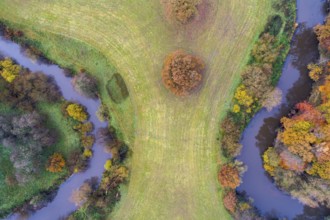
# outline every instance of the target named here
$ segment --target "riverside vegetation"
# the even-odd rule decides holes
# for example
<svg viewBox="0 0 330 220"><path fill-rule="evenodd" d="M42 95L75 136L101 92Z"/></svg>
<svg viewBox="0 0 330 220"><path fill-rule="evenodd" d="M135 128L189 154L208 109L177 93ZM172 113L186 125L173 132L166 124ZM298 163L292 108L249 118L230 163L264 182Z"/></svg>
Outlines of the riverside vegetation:
<svg viewBox="0 0 330 220"><path fill-rule="evenodd" d="M14 210L27 210L39 208L44 205L52 195L51 191L59 185L63 179L72 173L84 169L88 158L83 155L81 146L85 146L83 137L79 135L76 131L75 127L81 123L74 119L67 116L68 112L62 110L66 103L53 79L41 73L33 73L28 70L23 68L8 58L1 58L0 63L0 86L1 90L0 99L0 137L1 141L0 145L1 159L0 180L1 184L0 191L0 216L4 216ZM87 116L85 112L84 119L83 121L87 120ZM84 112L81 108L80 115Z"/></svg>
<svg viewBox="0 0 330 220"><path fill-rule="evenodd" d="M233 94L233 89L238 81L239 75L248 58L248 53L265 24L268 16L275 13L270 4L280 1L248 0L243 4L226 0L219 3L215 1L191 1L187 10L181 9L174 12L181 17L182 11L187 11L187 26L177 32L177 26L170 26L165 19L166 15L160 9L162 5L157 1L118 1L106 2L96 1L83 4L79 1L71 1L69 5L62 2L44 2L33 0L26 4L22 1L9 1L5 0L0 2L0 6L4 8L0 13L0 17L11 26L24 31L24 37L31 48L38 48L46 56L63 66L68 67L78 72L82 68L94 76L98 83L99 95L111 114L111 125L115 127L117 135L133 148L133 156L129 161L132 168L130 174L130 183L128 187L120 187L121 200L110 217L142 219L147 217L152 219L185 218L198 218L215 219L220 216L224 219L230 218L223 206L222 200L223 190L217 183L217 159L224 160L219 154L216 138L219 119L227 109L224 101ZM188 99L177 97L168 91L160 84L160 74L164 57L179 48L201 57L206 65L201 83L201 89L190 95ZM82 189L81 197L78 191L76 198L89 203L86 197L94 187L92 179ZM193 34L189 33L189 25L196 24L197 18L204 21L204 26L198 26ZM112 161L112 175L116 176L116 162ZM228 16L235 26L228 29L218 28L230 26ZM103 215L109 215L108 210L104 209ZM82 11L91 16L81 16ZM84 204L79 212L84 213ZM77 25L72 28L72 21ZM182 41L186 36L189 41ZM186 1L179 1L184 5ZM17 36L23 34L18 31ZM176 200L180 194L180 201ZM129 28L122 29L123 25Z"/></svg>
<svg viewBox="0 0 330 220"><path fill-rule="evenodd" d="M245 69L241 75L242 80L236 90L231 104L232 108L224 119L221 124L221 144L222 150L228 162L220 167L219 174L219 181L221 185L227 189L223 199L225 207L229 210L235 219L262 219L258 212L251 204L249 200L242 195L238 195L234 189L239 186L241 181L240 176L245 170L244 165L240 162L233 159L239 155L241 147L239 143L240 137L242 132L255 113L264 107L270 110L281 102L281 92L275 86L280 76L285 59L290 47L290 43L295 27L295 15L296 4L294 0L277 2L273 6L276 10L276 14L271 16L264 32L260 35L259 39L252 50L249 64Z"/></svg>
<svg viewBox="0 0 330 220"><path fill-rule="evenodd" d="M325 24L316 26L315 31L319 41L319 49L321 56L320 63L310 64L308 66L310 78L315 81L312 92L308 100L297 104L289 116L281 119L282 126L279 131L273 147L268 148L263 155L264 168L274 179L275 183L282 189L300 201L304 204L313 208L323 206L330 208L330 196L329 192L330 182L330 158L329 127L330 119L329 110L330 80L329 75L330 71L329 52L329 38L330 20L328 16Z"/></svg>

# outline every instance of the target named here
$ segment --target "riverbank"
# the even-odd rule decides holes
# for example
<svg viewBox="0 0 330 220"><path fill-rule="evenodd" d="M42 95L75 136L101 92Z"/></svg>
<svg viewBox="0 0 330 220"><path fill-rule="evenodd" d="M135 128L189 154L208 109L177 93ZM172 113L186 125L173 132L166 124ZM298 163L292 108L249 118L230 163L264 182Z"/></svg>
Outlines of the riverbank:
<svg viewBox="0 0 330 220"><path fill-rule="evenodd" d="M278 84L278 88L282 90L283 97L280 105L276 107L270 112L264 109L257 113L243 133L241 143L244 146L238 159L244 162L248 166L248 170L243 177L243 183L237 190L253 198L254 204L260 211L263 215L274 215L280 217L287 217L292 220L295 217L303 217L319 218L318 214L322 213L321 210L315 210L305 207L296 200L292 198L277 188L265 173L262 164L261 155L267 147L271 146L276 134L276 130L279 126L279 119L288 113L294 104L305 99L309 94L312 83L308 76L307 64L318 59L317 41L312 29L317 24L323 22L325 16L324 9L324 1L310 2L297 1L297 22L299 25L293 39L292 46L283 69L283 72Z"/></svg>

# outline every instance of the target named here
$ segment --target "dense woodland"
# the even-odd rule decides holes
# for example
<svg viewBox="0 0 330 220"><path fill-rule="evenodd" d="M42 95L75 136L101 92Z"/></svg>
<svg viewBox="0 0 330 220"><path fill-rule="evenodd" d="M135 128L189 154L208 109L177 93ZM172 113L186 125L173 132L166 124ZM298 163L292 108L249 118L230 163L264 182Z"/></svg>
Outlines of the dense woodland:
<svg viewBox="0 0 330 220"><path fill-rule="evenodd" d="M330 209L330 135L330 75L330 64L329 60L330 19L328 18L325 25L318 25L315 29L319 42L319 48L323 62L319 64L308 64L310 78L315 81L314 87L309 100L296 104L293 114L288 117L281 118L282 127L278 134L274 147L270 147L263 153L264 168L274 179L277 185L298 199L303 203L311 207L327 206Z"/></svg>
<svg viewBox="0 0 330 220"><path fill-rule="evenodd" d="M1 105L0 112L0 150L9 153L1 155L0 182L3 183L3 192L0 188L1 197L5 199L10 194L18 190L25 191L24 187L37 180L49 181L50 185L56 184L56 181L72 172L76 172L86 169L88 158L92 156L91 148L94 142L94 137L89 133L93 130L93 125L87 121L88 115L84 107L77 103L66 102L63 98L59 89L53 79L42 73L33 73L28 70L21 67L12 60L8 58L2 58L0 61L0 101ZM47 108L46 112L55 107L62 115L68 125L70 130L59 130L69 128L64 126L55 128L49 125L50 115L45 115L43 111L44 105ZM7 208L0 209L0 216L9 212L11 208L15 208L22 205L27 200L38 197L38 188L34 188L33 192L29 192L25 197L21 197L19 193L12 201L18 201ZM91 81L86 74L80 74L75 81L75 85L89 95L95 97L95 82L92 80L93 90L84 82L90 83ZM80 139L80 143L72 146L59 146L59 143L63 144L64 141L63 132L67 132L70 138L75 138L74 131ZM53 173L53 178L46 172ZM39 188L43 190L47 190L47 188Z"/></svg>

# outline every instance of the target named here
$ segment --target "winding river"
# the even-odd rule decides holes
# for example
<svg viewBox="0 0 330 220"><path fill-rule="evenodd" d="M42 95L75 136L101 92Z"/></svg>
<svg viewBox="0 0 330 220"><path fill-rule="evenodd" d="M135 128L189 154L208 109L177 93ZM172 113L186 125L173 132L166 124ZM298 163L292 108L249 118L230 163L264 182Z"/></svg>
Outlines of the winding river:
<svg viewBox="0 0 330 220"><path fill-rule="evenodd" d="M33 72L42 72L54 78L62 93L65 99L77 102L85 106L90 116L89 120L94 124L94 135L99 128L107 126L107 123L101 122L98 119L95 114L100 104L100 101L87 98L81 95L75 91L71 83L71 78L64 75L64 70L55 65L49 65L39 61L37 62L30 59L22 50L20 46L1 37L0 40L0 54L13 59L22 66L29 69ZM56 220L66 216L77 208L69 199L73 191L81 186L85 180L95 176L101 178L106 160L110 158L111 155L104 152L103 147L96 142L93 147L93 156L90 161L88 169L84 172L72 174L60 187L55 198L45 207L30 215L29 219L34 220ZM12 220L19 219L19 215L15 214L7 218Z"/></svg>
<svg viewBox="0 0 330 220"><path fill-rule="evenodd" d="M280 118L288 114L294 104L307 98L311 90L312 83L308 76L308 72L306 67L309 63L317 61L319 57L317 41L312 29L315 25L323 23L326 14L324 9L325 5L325 0L297 0L297 22L299 25L294 36L289 54L284 65L281 77L278 83L278 88L282 90L283 95L281 104L269 112L265 108L257 113L243 133L241 141L243 148L241 154L238 159L242 161L247 165L248 169L243 178L243 184L239 187L238 191L245 193L254 200L254 205L264 214L282 218L286 217L290 219L322 219L321 215L330 214L328 209L313 209L303 206L298 200L291 197L278 189L263 169L261 154L267 147L272 146L274 140L276 136L276 130L280 125Z"/></svg>
<svg viewBox="0 0 330 220"><path fill-rule="evenodd" d="M299 25L294 37L289 55L286 60L282 75L277 86L283 91L282 103L270 112L263 109L256 115L245 130L241 142L243 146L241 154L238 159L242 161L248 166L248 170L243 177L243 183L238 190L244 192L254 200L254 204L263 214L292 219L304 219L308 216L312 219L323 219L319 216L330 210L312 209L305 207L295 199L276 188L269 177L266 174L262 166L261 153L269 146L271 146L276 135L276 130L279 126L279 119L288 113L293 104L305 99L309 94L311 87L311 81L308 79L306 65L318 59L317 41L312 31L312 27L319 23L322 23L325 17L324 6L324 0L297 0L298 10L297 21ZM77 208L69 199L73 191L81 186L85 180L95 176L101 177L104 163L111 156L104 152L103 148L96 143L93 147L94 154L90 162L90 166L85 172L74 174L65 181L60 187L56 196L53 201L47 204L47 206L30 215L29 219L36 220L56 220L65 216ZM22 66L29 69L34 72L40 71L54 78L60 88L65 99L78 102L87 107L87 110L90 115L90 121L94 124L95 128L94 133L99 128L107 126L107 123L102 123L96 118L95 114L100 104L99 100L94 100L83 97L74 90L71 84L71 78L65 76L64 71L56 65L50 65L39 62L34 62L23 53L20 46L4 39L0 37L0 54L10 57L17 61ZM20 218L15 214L7 218L12 220Z"/></svg>

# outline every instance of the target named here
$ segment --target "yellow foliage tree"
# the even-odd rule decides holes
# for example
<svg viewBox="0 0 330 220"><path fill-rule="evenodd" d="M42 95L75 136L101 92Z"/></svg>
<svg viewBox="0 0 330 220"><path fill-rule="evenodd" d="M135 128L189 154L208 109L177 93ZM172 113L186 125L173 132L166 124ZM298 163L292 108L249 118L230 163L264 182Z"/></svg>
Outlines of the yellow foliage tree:
<svg viewBox="0 0 330 220"><path fill-rule="evenodd" d="M306 162L311 162L314 157L313 153L311 152L312 148L311 144L313 144L317 141L317 137L310 130L314 128L313 124L307 121L299 120L292 119L284 117L281 121L284 127L284 131L278 134L283 143L287 146L289 151L295 154L300 156Z"/></svg>
<svg viewBox="0 0 330 220"><path fill-rule="evenodd" d="M83 156L87 158L92 157L93 154L91 150L89 149L85 149L83 153Z"/></svg>
<svg viewBox="0 0 330 220"><path fill-rule="evenodd" d="M22 68L18 65L15 65L11 59L7 58L1 61L0 62L0 66L1 70L0 73L3 78L8 82L10 83L14 81L14 79L18 76L21 69Z"/></svg>
<svg viewBox="0 0 330 220"><path fill-rule="evenodd" d="M309 72L309 77L315 81L318 81L319 80L321 75L322 75L323 71L322 67L318 66L320 65L313 64L309 64L308 66Z"/></svg>
<svg viewBox="0 0 330 220"><path fill-rule="evenodd" d="M326 179L330 180L330 161L328 161L323 163L315 162L314 162L310 170L309 170L306 172L312 175L319 175L322 179Z"/></svg>
<svg viewBox="0 0 330 220"><path fill-rule="evenodd" d="M107 160L104 166L104 168L106 171L110 171L110 170L112 166L112 162L109 158L109 160Z"/></svg>
<svg viewBox="0 0 330 220"><path fill-rule="evenodd" d="M264 163L263 165L265 170L272 176L274 176L274 173L275 169L279 164L279 160L278 156L273 147L269 147L264 153L262 157L263 157L263 161Z"/></svg>
<svg viewBox="0 0 330 220"><path fill-rule="evenodd" d="M234 96L235 99L239 105L245 107L247 109L246 112L249 113L251 112L251 108L254 102L254 98L250 95L248 93L244 85L242 85L237 88L237 89ZM236 113L239 112L237 106L234 105L233 113L234 112L236 111Z"/></svg>
<svg viewBox="0 0 330 220"><path fill-rule="evenodd" d="M82 122L87 120L88 116L83 106L78 104L69 104L66 109L67 112L69 116L78 121Z"/></svg>

